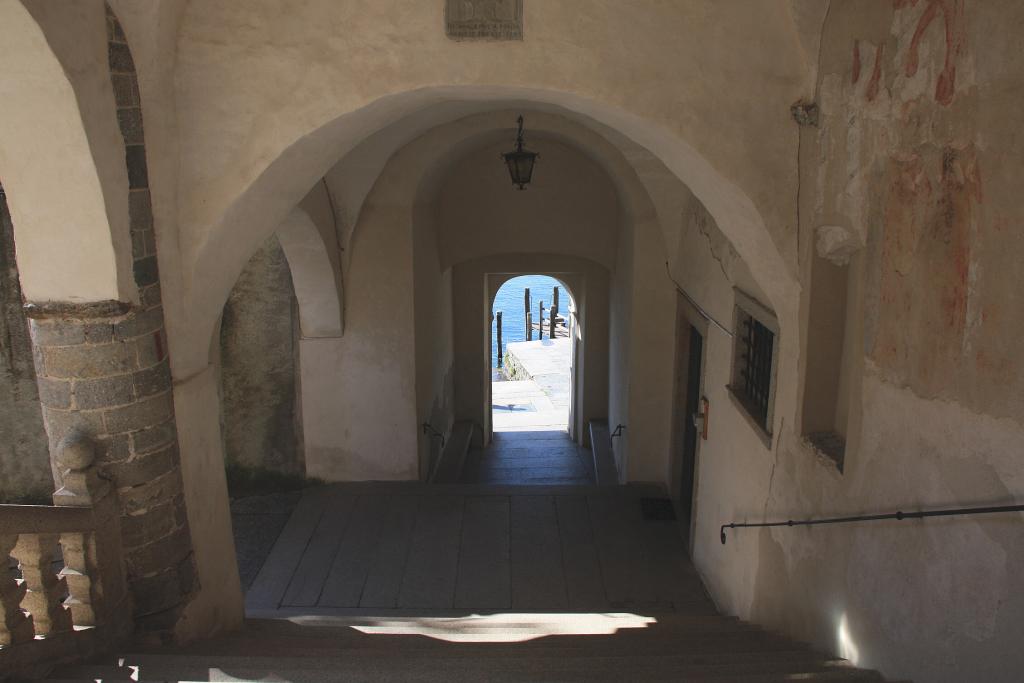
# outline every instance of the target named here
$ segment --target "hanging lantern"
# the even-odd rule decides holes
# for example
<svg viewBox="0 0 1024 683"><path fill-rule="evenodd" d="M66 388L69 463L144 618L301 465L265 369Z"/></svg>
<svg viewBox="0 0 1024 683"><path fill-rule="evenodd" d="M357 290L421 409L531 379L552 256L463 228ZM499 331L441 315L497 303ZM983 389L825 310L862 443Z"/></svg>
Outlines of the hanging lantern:
<svg viewBox="0 0 1024 683"><path fill-rule="evenodd" d="M508 168L512 182L520 190L525 190L531 179L535 161L539 154L525 150L523 146L523 118L520 114L517 120L518 128L515 151L502 154Z"/></svg>

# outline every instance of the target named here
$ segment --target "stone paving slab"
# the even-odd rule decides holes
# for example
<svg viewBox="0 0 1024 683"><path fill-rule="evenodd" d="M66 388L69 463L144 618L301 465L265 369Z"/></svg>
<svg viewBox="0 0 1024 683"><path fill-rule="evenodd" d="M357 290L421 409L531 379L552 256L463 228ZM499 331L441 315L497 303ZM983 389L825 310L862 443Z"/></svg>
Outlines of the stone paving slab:
<svg viewBox="0 0 1024 683"><path fill-rule="evenodd" d="M492 411L494 431L541 429L567 426L569 416L571 374L570 370L572 340L567 338L511 343L507 346L508 353L515 358L515 362L528 374L530 379L492 383Z"/></svg>
<svg viewBox="0 0 1024 683"><path fill-rule="evenodd" d="M248 608L265 616L280 608L290 615L325 608L399 608L435 610L467 609L502 610L517 608L580 611L658 607L662 610L701 614L714 610L671 522L643 520L638 499L647 489L628 487L504 487L408 485L331 485L308 490L276 543L256 581L261 599L248 595Z"/></svg>

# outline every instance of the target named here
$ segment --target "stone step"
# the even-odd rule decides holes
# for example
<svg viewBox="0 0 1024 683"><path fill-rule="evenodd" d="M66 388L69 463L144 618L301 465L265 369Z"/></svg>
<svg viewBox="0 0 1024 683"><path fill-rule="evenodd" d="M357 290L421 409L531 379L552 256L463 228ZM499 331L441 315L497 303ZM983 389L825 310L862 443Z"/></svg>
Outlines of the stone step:
<svg viewBox="0 0 1024 683"><path fill-rule="evenodd" d="M465 646L456 649L444 650L409 650L393 648L369 648L360 650L358 656L365 659L386 658L397 656L420 659L426 662L449 659L520 659L527 653L531 659L548 660L552 659L605 657L614 659L671 657L674 665L693 667L721 667L733 666L746 671L772 671L786 669L844 670L853 668L847 661L829 658L803 649L765 652L676 653L664 648L657 652L649 653L637 650L624 653L581 653L577 649L561 650L557 648L526 653L508 648L484 649L471 646ZM124 657L125 666L136 667L143 676L150 677L183 665L202 667L276 667L294 670L316 668L338 661L350 661L353 655L308 657L278 657L231 654L129 654ZM89 675L102 672L102 665L82 665L85 667L69 672Z"/></svg>
<svg viewBox="0 0 1024 683"><path fill-rule="evenodd" d="M597 485L528 486L463 483L457 484L430 484L418 482L394 481L376 481L372 482L355 482L335 483L307 490L307 492L325 489L326 495L330 495L331 490L352 495L409 495L426 496L430 495L505 496L523 496L534 495L557 496L592 496L596 495L626 498L657 497L666 495L664 487L656 484L640 483Z"/></svg>
<svg viewBox="0 0 1024 683"><path fill-rule="evenodd" d="M129 667L82 665L61 670L51 680L113 680L166 681L259 680L276 679L299 683L356 678L363 680L436 680L440 675L446 680L473 680L473 676L494 680L660 680L721 681L732 680L758 683L783 680L840 681L881 681L877 672L854 669L842 661L819 661L780 657L708 663L695 662L686 656L677 654L612 656L603 655L539 657L466 655L461 657L428 657L403 653L399 657L394 652L377 656L362 652L359 657L290 659L255 657L214 657L202 660L188 656L162 656L156 661Z"/></svg>
<svg viewBox="0 0 1024 683"><path fill-rule="evenodd" d="M546 639L546 644L533 641L512 644L488 643L449 643L422 637L375 635L359 643L336 644L303 642L298 638L225 640L212 647L194 647L179 654L190 656L248 656L255 652L265 656L285 658L295 657L348 658L374 653L406 656L459 657L466 655L523 658L539 658L606 655L619 657L672 655L692 657L759 653L765 655L781 652L803 651L815 658L825 658L782 638L756 632L736 635L711 634L705 637L663 638L656 642L615 642L611 640L583 642L579 639L571 640L567 637Z"/></svg>

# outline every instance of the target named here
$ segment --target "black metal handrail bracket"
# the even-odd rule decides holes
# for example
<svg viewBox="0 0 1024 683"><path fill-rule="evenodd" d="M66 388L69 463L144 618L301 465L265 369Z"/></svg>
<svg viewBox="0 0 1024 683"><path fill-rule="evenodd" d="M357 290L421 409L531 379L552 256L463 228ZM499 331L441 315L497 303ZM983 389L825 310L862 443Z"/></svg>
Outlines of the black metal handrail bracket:
<svg viewBox="0 0 1024 683"><path fill-rule="evenodd" d="M765 527L783 527L808 526L888 520L894 520L901 521L909 519L919 519L931 517L939 517L1024 512L1024 505L1005 505L999 506L959 508L910 512L897 511L893 513L826 518L803 520L792 520L756 523L735 523L723 524L720 529L720 538L723 545L727 542L726 529Z"/></svg>
<svg viewBox="0 0 1024 683"><path fill-rule="evenodd" d="M440 448L443 450L445 446L445 435L436 429L428 422L424 422L422 425L423 434L427 435L428 433L432 438L435 437L440 439Z"/></svg>

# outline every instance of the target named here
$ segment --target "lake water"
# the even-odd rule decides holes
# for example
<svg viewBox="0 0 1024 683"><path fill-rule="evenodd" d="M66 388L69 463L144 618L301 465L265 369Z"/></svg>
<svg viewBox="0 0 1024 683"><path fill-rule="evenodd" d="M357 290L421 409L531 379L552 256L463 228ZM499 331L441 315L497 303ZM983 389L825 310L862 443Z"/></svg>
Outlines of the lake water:
<svg viewBox="0 0 1024 683"><path fill-rule="evenodd" d="M496 296L492 312L503 311L503 344L510 342L525 341L524 289L529 288L531 292L533 323L537 322L539 302L543 301L545 309L545 336L547 336L547 321L555 287L559 287L559 315L565 315L569 309L570 295L564 286L555 278L539 275L518 276L503 284ZM496 367L497 357L496 315L492 327L491 367ZM537 339L536 329L533 338Z"/></svg>

